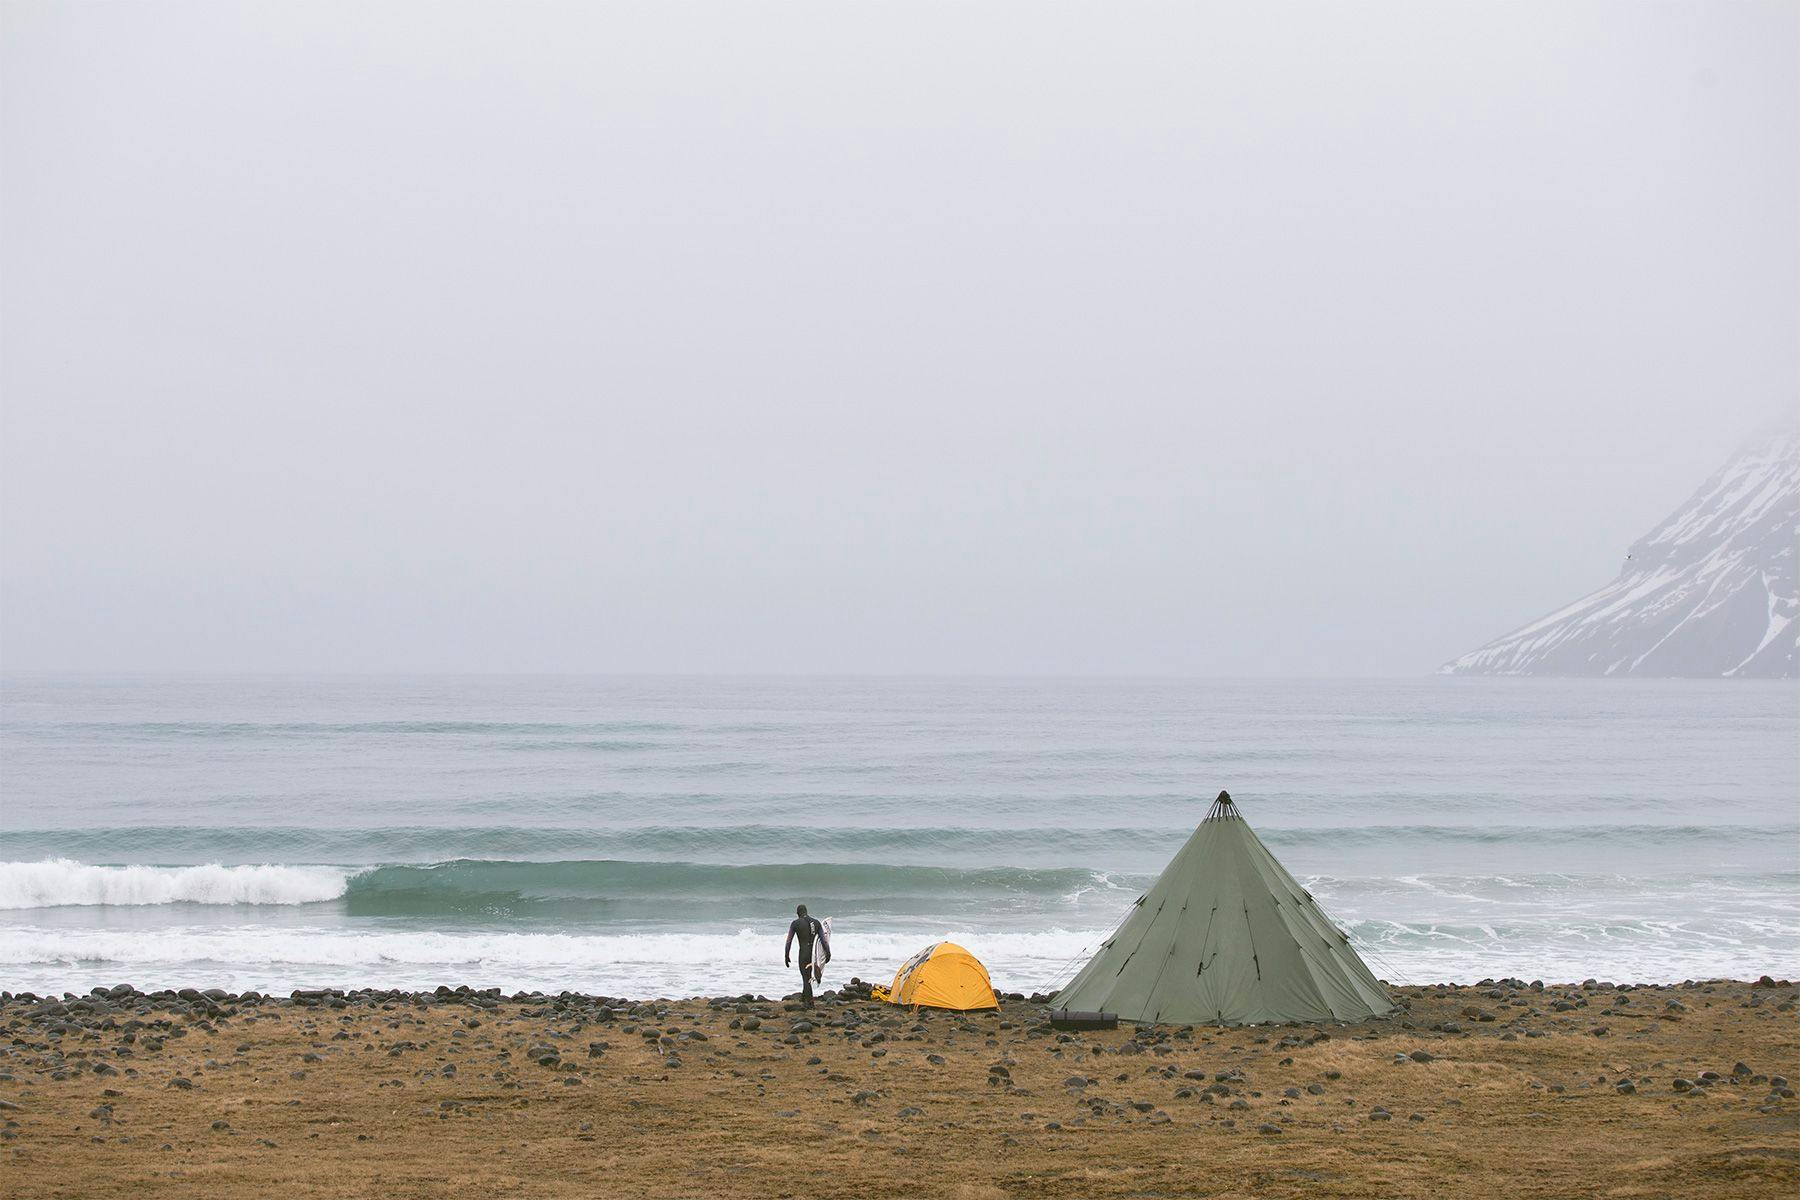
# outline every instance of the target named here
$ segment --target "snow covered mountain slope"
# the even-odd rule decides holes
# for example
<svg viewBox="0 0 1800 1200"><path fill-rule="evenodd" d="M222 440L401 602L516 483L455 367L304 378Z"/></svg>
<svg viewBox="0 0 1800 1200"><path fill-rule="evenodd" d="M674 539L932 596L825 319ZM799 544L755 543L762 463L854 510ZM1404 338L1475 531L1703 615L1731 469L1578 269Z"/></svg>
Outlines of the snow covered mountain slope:
<svg viewBox="0 0 1800 1200"><path fill-rule="evenodd" d="M1746 446L1665 521L1631 547L1618 578L1600 590L1442 666L1441 674L1739 677L1796 678L1800 670L1800 430L1765 432Z"/></svg>

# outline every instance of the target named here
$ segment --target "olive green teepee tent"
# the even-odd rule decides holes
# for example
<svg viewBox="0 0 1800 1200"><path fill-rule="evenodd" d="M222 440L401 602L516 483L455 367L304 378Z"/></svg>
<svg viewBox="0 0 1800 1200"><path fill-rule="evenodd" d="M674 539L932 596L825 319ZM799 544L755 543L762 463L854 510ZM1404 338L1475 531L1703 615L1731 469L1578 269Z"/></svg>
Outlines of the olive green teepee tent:
<svg viewBox="0 0 1800 1200"><path fill-rule="evenodd" d="M1131 1022L1247 1024L1294 1021L1359 1020L1392 1012L1395 1004L1352 948L1348 936L1329 921L1310 896L1274 858L1243 819L1227 792L1221 792L1201 824L1120 926L1053 1001L1058 1008L1107 1011Z"/></svg>

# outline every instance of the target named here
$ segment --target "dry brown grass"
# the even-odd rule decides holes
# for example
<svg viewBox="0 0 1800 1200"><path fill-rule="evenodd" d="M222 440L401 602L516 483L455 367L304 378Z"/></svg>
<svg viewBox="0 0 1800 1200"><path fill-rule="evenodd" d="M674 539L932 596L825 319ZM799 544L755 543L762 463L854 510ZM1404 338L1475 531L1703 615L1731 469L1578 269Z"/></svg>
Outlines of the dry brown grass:
<svg viewBox="0 0 1800 1200"><path fill-rule="evenodd" d="M1745 1060L1759 1073L1800 1077L1800 1027L1776 990L1751 1009L1747 984L1678 991L1691 1011L1669 1021L1655 993L1634 993L1633 1017L1602 1016L1603 999L1580 1011L1466 1024L1466 1034L1436 1033L1474 994L1410 992L1412 1031L1393 1021L1333 1031L1329 1041L1282 1047L1281 1038L1311 1030L1198 1030L1163 1053L1122 1054L1129 1030L1061 1042L1029 1034L1025 1011L961 1023L940 1013L909 1035L910 1017L874 1047L824 1027L789 1046L785 1013L754 1034L728 1029L732 1014L677 1004L659 1025L706 1032L676 1067L615 1025L587 1025L506 1006L469 1030L463 1007L333 1012L284 1008L277 1019L236 1019L127 1059L111 1058L117 1034L70 1035L52 1059L42 1033L9 1010L0 1097L23 1106L0 1149L0 1192L16 1197L222 1196L347 1197L863 1197L895 1193L950 1198L1183 1196L1536 1197L1767 1196L1800 1192L1800 1101L1767 1102L1768 1083L1727 1082L1704 1097L1676 1096L1670 1080ZM613 1044L601 1059L577 1058L579 1085L524 1059L522 1050L554 1030L569 1034L570 1054L601 1037ZM1244 1072L1238 1096L1177 1099L1169 1067ZM1098 1079L1085 1094L1154 1107L1095 1116L1061 1082L1074 1073ZM988 1066L1009 1059L1013 1087L989 1086ZM1618 1095L1610 1082L1624 1074L1643 1081L1636 1095ZM1435 1061L1395 1065L1393 1057L1418 1048ZM86 1067L102 1060L132 1073L100 1077ZM871 1020L900 1016L892 1008L857 1006ZM384 1048L402 1040L424 1045L392 1058ZM195 1080L192 1091L167 1086L176 1074ZM1377 1104L1392 1111L1391 1122L1368 1119ZM1324 1094L1283 1095L1315 1082Z"/></svg>

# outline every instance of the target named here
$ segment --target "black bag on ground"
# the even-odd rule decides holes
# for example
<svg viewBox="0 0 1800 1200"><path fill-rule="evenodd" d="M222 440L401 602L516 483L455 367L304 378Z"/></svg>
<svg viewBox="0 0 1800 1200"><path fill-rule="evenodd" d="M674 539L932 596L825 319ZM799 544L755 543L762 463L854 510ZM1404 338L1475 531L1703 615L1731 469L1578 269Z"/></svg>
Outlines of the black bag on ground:
<svg viewBox="0 0 1800 1200"><path fill-rule="evenodd" d="M1066 1009L1053 1009L1050 1014L1050 1021L1053 1028L1068 1030L1107 1030L1116 1029L1118 1025L1117 1013L1082 1011L1073 1011Z"/></svg>

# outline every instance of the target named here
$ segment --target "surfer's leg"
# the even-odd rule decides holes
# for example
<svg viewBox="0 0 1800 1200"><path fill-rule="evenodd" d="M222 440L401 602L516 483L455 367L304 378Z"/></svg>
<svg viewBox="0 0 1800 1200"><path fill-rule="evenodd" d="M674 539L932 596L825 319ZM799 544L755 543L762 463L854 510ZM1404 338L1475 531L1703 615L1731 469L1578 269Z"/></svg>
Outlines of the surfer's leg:
<svg viewBox="0 0 1800 1200"><path fill-rule="evenodd" d="M803 1004L808 1008L812 1007L813 1001L812 980L812 962L808 959L803 959L800 964L800 970L803 986L802 992Z"/></svg>

